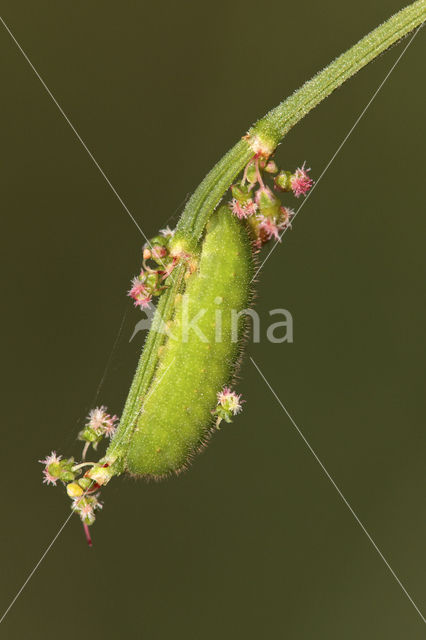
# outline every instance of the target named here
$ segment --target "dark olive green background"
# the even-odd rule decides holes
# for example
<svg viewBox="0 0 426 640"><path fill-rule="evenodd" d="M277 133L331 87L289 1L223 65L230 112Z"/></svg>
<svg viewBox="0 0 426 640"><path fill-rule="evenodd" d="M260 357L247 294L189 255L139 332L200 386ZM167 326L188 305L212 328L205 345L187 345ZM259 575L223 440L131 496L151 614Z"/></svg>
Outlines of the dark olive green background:
<svg viewBox="0 0 426 640"><path fill-rule="evenodd" d="M242 416L221 431L187 474L159 485L116 479L104 493L105 507L93 529L94 548L87 549L77 517L71 520L0 627L0 636L11 640L64 638L231 639L417 640L424 637L426 627L246 356L239 388L247 400ZM294 344L272 345L266 341L247 347L419 607L426 609L424 562L424 363L425 349L424 82L425 33L419 34L262 272L258 288L258 306L265 330L270 308L286 307L294 316ZM128 340L139 315L125 295L130 279L138 270L143 239L4 28L0 28L1 81L1 184L3 220L3 336L1 609L5 609L69 513L69 505L61 490L42 486L39 459L54 449L67 455L80 453L74 437L95 400L120 414L143 339ZM1 14L147 235L176 221L184 200L214 163L256 119L402 4L397 1L342 1L174 3L3 0ZM289 169L307 160L317 178L401 50L399 45L358 75L294 129L279 149L278 161ZM123 331L98 394L98 388L125 312Z"/></svg>

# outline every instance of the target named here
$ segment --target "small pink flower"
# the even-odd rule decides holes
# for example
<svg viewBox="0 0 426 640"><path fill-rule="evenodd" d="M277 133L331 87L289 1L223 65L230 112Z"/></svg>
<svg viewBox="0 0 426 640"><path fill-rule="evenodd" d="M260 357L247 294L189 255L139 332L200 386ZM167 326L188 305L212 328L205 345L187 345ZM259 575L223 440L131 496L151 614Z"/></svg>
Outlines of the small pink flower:
<svg viewBox="0 0 426 640"><path fill-rule="evenodd" d="M240 219L244 219L254 215L257 209L257 204L253 200L249 200L244 203L239 202L235 197L231 202L231 212L235 215Z"/></svg>
<svg viewBox="0 0 426 640"><path fill-rule="evenodd" d="M231 389L225 386L221 391L217 393L218 402L222 405L226 400L232 393Z"/></svg>
<svg viewBox="0 0 426 640"><path fill-rule="evenodd" d="M170 229L169 225L168 227L167 225L166 228L160 230L159 232L162 236L166 238L170 238L174 236L175 230Z"/></svg>
<svg viewBox="0 0 426 640"><path fill-rule="evenodd" d="M84 495L78 498L73 499L71 507L73 511L78 513L82 521L89 525L93 524L95 520L95 511L98 509L102 509L102 503L98 499L99 494L95 494L97 495L91 496Z"/></svg>
<svg viewBox="0 0 426 640"><path fill-rule="evenodd" d="M142 270L139 276L133 278L131 282L132 287L127 294L135 300L137 300L141 296L146 294L146 288L144 284L144 273Z"/></svg>
<svg viewBox="0 0 426 640"><path fill-rule="evenodd" d="M291 220L294 216L295 214L293 210L287 207L282 206L280 209L280 220L278 226L280 230L283 230L287 228L291 228Z"/></svg>
<svg viewBox="0 0 426 640"><path fill-rule="evenodd" d="M259 228L260 241L265 242L274 237L277 241L281 241L281 232L290 227L291 227L291 219L294 215L294 213L291 209L284 207L280 207L280 218L276 221L269 217L263 216L259 216L258 219L260 221Z"/></svg>
<svg viewBox="0 0 426 640"><path fill-rule="evenodd" d="M101 406L91 410L88 416L88 426L95 431L102 431L103 422L105 418L108 414L106 412L106 406Z"/></svg>
<svg viewBox="0 0 426 640"><path fill-rule="evenodd" d="M274 237L278 241L280 241L280 224L275 223L273 219L265 216L259 216L260 223L259 226L259 231L261 239L265 242L270 239Z"/></svg>
<svg viewBox="0 0 426 640"><path fill-rule="evenodd" d="M116 431L117 426L116 424L119 419L118 416L114 415L114 416L108 418L104 423L103 427L105 436L109 438L112 438Z"/></svg>
<svg viewBox="0 0 426 640"><path fill-rule="evenodd" d="M242 205L238 200L234 198L231 202L230 204L232 213L238 217L240 219L241 219L245 217L245 213Z"/></svg>
<svg viewBox="0 0 426 640"><path fill-rule="evenodd" d="M241 403L241 396L232 391L228 387L224 387L222 391L218 392L217 396L219 404L226 410L231 412L235 415L240 412L242 408Z"/></svg>
<svg viewBox="0 0 426 640"><path fill-rule="evenodd" d="M311 188L313 184L313 181L308 174L309 169L305 169L305 162L301 168L297 168L293 175L291 176L290 180L291 186L294 196L298 198L301 195L305 195Z"/></svg>
<svg viewBox="0 0 426 640"><path fill-rule="evenodd" d="M249 200L249 201L245 203L244 208L246 212L246 218L255 214L258 208L257 204L252 200Z"/></svg>
<svg viewBox="0 0 426 640"><path fill-rule="evenodd" d="M84 504L81 508L78 509L81 516L83 518L87 517L91 517L93 514L94 509L93 509L92 505L88 504Z"/></svg>
<svg viewBox="0 0 426 640"><path fill-rule="evenodd" d="M43 483L49 484L56 485L58 478L49 473L47 466L43 471L44 478L43 479Z"/></svg>
<svg viewBox="0 0 426 640"><path fill-rule="evenodd" d="M141 309L148 308L150 303L152 299L152 295L146 295L148 296L138 298L134 303L134 306L141 308Z"/></svg>
<svg viewBox="0 0 426 640"><path fill-rule="evenodd" d="M128 295L134 300L134 306L142 308L148 307L152 297L148 291L144 283L145 281L145 275L143 269L139 275L139 276L133 278L131 282L133 287L128 291Z"/></svg>
<svg viewBox="0 0 426 640"><path fill-rule="evenodd" d="M97 435L104 435L110 438L115 434L116 428L116 424L118 420L117 416L112 416L107 412L107 408L104 406L100 406L90 411L88 418L88 422L87 426L93 430Z"/></svg>
<svg viewBox="0 0 426 640"><path fill-rule="evenodd" d="M45 458L44 460L39 460L40 463L45 465L47 468L50 464L54 463L58 463L61 460L62 456L60 455L58 456L55 451L52 451L50 455Z"/></svg>
<svg viewBox="0 0 426 640"><path fill-rule="evenodd" d="M78 513L82 521L90 525L95 521L94 508L92 504L85 499L77 498L79 499L74 499L71 507L73 511Z"/></svg>

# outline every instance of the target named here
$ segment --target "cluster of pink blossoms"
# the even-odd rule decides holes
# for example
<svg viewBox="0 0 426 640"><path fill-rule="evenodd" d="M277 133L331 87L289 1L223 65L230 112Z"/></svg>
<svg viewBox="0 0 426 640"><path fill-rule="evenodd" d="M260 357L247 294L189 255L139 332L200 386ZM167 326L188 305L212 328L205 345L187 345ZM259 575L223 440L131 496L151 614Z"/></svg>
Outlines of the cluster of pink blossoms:
<svg viewBox="0 0 426 640"><path fill-rule="evenodd" d="M146 275L142 269L141 273L137 276L133 278L131 282L132 286L128 293L128 294L134 301L134 305L142 309L148 307L152 299L152 294L150 293L145 285Z"/></svg>
<svg viewBox="0 0 426 640"><path fill-rule="evenodd" d="M273 238L278 241L281 241L281 232L290 226L291 219L294 215L294 212L290 209L283 207L280 210L281 216L276 220L275 220L268 216L260 215L258 221L259 222L258 226L259 238L263 244Z"/></svg>
<svg viewBox="0 0 426 640"><path fill-rule="evenodd" d="M101 406L91 410L88 416L88 422L86 427L94 431L95 434L112 438L116 431L116 425L119 419L116 415L111 416L107 411L107 407Z"/></svg>
<svg viewBox="0 0 426 640"><path fill-rule="evenodd" d="M231 212L235 215L240 219L245 219L255 214L259 206L253 200L249 200L245 202L240 202L234 197L231 202Z"/></svg>
<svg viewBox="0 0 426 640"><path fill-rule="evenodd" d="M44 465L43 474L43 483L56 486L59 480L65 487L67 494L71 500L71 509L80 516L88 543L92 544L88 528L95 520L95 512L103 507L99 499L98 491L101 483L91 477L85 469L90 466L93 470L95 463L85 461L85 456L90 443L95 450L103 437L112 438L117 430L118 416L109 414L105 406L100 406L90 411L85 427L79 434L79 439L85 441L83 453L83 462L77 464L73 457L65 459L54 451L44 459L39 461ZM101 466L102 471L107 472L107 463Z"/></svg>
<svg viewBox="0 0 426 640"><path fill-rule="evenodd" d="M229 387L224 387L217 395L218 404L214 413L218 416L218 425L222 419L229 423L232 422L232 417L238 414L242 409L242 401L241 396L233 391Z"/></svg>
<svg viewBox="0 0 426 640"><path fill-rule="evenodd" d="M43 470L43 483L50 484L56 486L57 482L60 481L65 484L73 481L76 475L74 468L75 463L74 458L63 459L60 455L58 456L54 450L52 453L43 460L38 461L46 467Z"/></svg>
<svg viewBox="0 0 426 640"><path fill-rule="evenodd" d="M279 242L283 232L291 226L291 219L295 214L290 208L282 206L280 199L276 196L269 186L265 185L262 173L275 174L273 182L275 191L290 192L297 198L308 193L313 184L305 165L296 169L293 173L289 171L279 171L274 161L268 160L257 154L246 166L242 180L236 184L232 185L231 190L233 197L229 204L232 213L240 219L246 220L255 238L255 245L258 247L273 238Z"/></svg>
<svg viewBox="0 0 426 640"><path fill-rule="evenodd" d="M86 443L83 452L83 460L90 445L91 444L95 450L103 437L112 438L116 431L119 418L115 415L110 415L105 406L100 406L90 411L84 428L78 435L78 439Z"/></svg>
<svg viewBox="0 0 426 640"><path fill-rule="evenodd" d="M163 283L174 269L176 263L176 259L170 255L169 246L170 240L175 232L168 227L159 231L159 235L151 239L143 248L143 267L138 276L134 277L131 282L131 288L127 293L134 301L134 305L142 309L149 307L153 297L158 296L164 291L165 287ZM154 268L149 265L147 261L151 261L155 264Z"/></svg>
<svg viewBox="0 0 426 640"><path fill-rule="evenodd" d="M79 515L83 523L84 524L89 526L93 524L95 520L95 511L102 509L102 504L98 498L99 494L91 495L84 494L80 497L75 497L72 501L71 509Z"/></svg>
<svg viewBox="0 0 426 640"><path fill-rule="evenodd" d="M297 168L293 175L290 178L291 188L296 199L302 195L306 195L313 185L313 181L307 173L310 169L305 169L305 163L301 168Z"/></svg>

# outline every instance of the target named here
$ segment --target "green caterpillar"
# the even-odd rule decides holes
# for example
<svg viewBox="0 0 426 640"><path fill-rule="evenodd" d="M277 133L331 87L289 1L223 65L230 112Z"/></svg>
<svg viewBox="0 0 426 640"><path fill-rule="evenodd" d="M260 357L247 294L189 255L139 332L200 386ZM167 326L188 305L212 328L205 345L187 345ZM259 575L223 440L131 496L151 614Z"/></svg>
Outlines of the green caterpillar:
<svg viewBox="0 0 426 640"><path fill-rule="evenodd" d="M124 470L134 474L158 478L185 468L192 457L206 442L212 430L212 414L217 403L217 394L234 374L239 351L239 344L244 328L244 316L238 317L238 340L232 335L232 316L246 308L250 297L250 282L253 274L252 247L245 228L230 212L228 207L222 206L212 217L208 224L197 270L188 277L184 294L176 299L174 318L170 327L171 335L163 347L156 373L144 400L125 455ZM187 324L198 315L197 331Z"/></svg>

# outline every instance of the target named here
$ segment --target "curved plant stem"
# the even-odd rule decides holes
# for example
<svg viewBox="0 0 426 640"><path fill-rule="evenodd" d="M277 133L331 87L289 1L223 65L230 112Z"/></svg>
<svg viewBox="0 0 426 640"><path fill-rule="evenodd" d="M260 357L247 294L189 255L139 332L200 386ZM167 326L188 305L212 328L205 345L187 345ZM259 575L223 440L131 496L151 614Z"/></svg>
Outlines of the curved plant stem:
<svg viewBox="0 0 426 640"><path fill-rule="evenodd" d="M188 244L188 248L192 248L198 241L204 230L205 224L226 191L232 183L237 174L241 171L253 155L253 151L246 139L242 139L219 161L207 175L192 195L186 206L178 223L176 235L177 239L184 238Z"/></svg>
<svg viewBox="0 0 426 640"><path fill-rule="evenodd" d="M275 148L288 131L316 106L342 84L395 43L420 26L426 19L426 0L418 0L393 16L362 39L346 52L341 55L279 105L271 111L254 126L250 133L264 138Z"/></svg>
<svg viewBox="0 0 426 640"><path fill-rule="evenodd" d="M393 16L336 59L253 126L245 139L240 140L214 167L206 176L187 203L177 228L178 239L185 239L189 247L197 242L203 232L207 220L234 179L253 155L256 141L266 150L272 153L285 134L317 105L347 80L388 48L417 28L426 20L426 0L418 0Z"/></svg>
<svg viewBox="0 0 426 640"><path fill-rule="evenodd" d="M271 154L287 132L315 107L338 87L392 45L421 25L426 19L426 0L417 0L393 16L335 60L254 125L245 137L238 142L210 171L188 201L177 227L174 244L189 252L195 251L208 219L235 178L243 169L249 160L259 151L266 155ZM175 297L183 289L186 264L181 260L173 274L173 281L161 298L130 389L119 428L109 448L105 459L112 462L117 459L116 472L122 472L127 446L141 409L142 401L149 388L157 366L159 350L165 338L165 334L160 328L173 317Z"/></svg>
<svg viewBox="0 0 426 640"><path fill-rule="evenodd" d="M139 414L142 400L148 389L158 363L158 357L159 351L166 337L165 328L167 322L172 318L176 295L182 290L186 268L184 261L178 264L173 273L173 280L169 277L170 286L161 297L154 316L153 323L148 334L129 392L117 432L107 451L107 459L118 459L117 470L121 472L122 461L137 418Z"/></svg>

